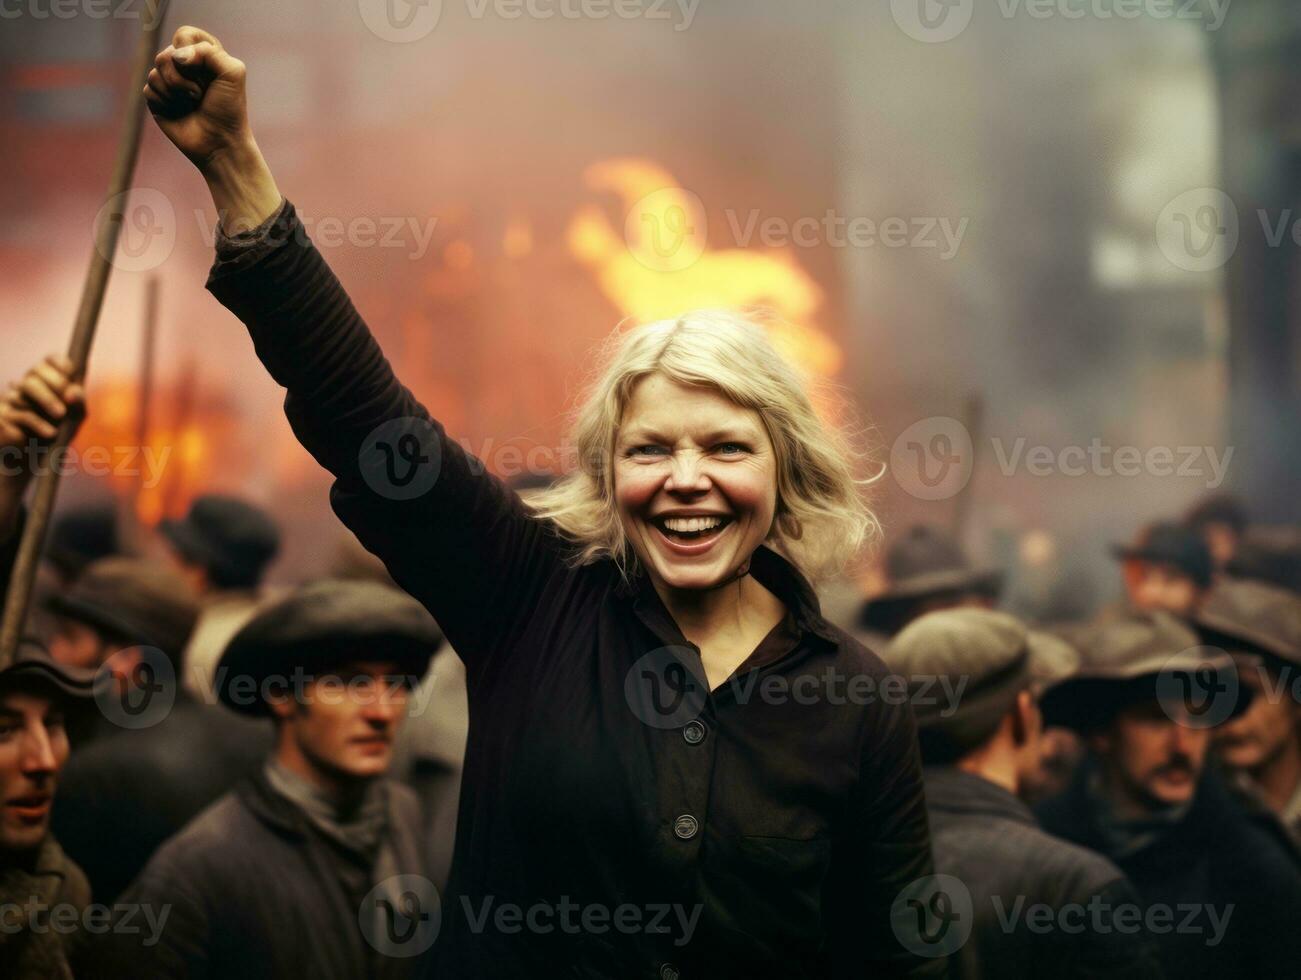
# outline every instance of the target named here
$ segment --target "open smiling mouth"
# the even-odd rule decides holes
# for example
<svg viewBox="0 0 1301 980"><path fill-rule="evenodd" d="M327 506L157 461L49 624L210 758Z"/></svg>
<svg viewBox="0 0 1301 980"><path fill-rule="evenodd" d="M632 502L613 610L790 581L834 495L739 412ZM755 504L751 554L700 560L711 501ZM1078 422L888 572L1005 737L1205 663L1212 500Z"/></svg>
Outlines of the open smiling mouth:
<svg viewBox="0 0 1301 980"><path fill-rule="evenodd" d="M651 519L650 523L671 543L701 545L716 539L735 519L725 515L711 515L709 516L679 517L670 516Z"/></svg>

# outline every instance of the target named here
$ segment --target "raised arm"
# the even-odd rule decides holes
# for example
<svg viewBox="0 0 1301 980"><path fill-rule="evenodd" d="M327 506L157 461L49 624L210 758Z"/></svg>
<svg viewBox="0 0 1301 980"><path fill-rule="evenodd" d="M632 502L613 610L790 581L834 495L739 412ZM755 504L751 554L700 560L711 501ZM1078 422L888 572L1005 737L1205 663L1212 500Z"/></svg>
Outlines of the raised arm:
<svg viewBox="0 0 1301 980"><path fill-rule="evenodd" d="M221 232L208 289L247 325L262 364L287 391L286 412L298 440L337 478L331 495L335 510L368 549L383 559L396 580L431 610L473 673L505 649L536 603L536 596L560 565L556 539L543 525L529 517L517 498L453 440L396 378L371 333L299 221L292 205L283 200L249 127L245 102L245 67L205 31L182 27L150 73L146 97L160 128L202 172L217 206Z"/></svg>

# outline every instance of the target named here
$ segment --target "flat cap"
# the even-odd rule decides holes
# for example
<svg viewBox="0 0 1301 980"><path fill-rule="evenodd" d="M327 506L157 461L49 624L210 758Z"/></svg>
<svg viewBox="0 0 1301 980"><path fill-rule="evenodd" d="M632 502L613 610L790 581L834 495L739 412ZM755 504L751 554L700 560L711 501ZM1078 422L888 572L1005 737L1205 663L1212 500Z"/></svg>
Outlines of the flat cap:
<svg viewBox="0 0 1301 980"><path fill-rule="evenodd" d="M326 580L303 586L255 615L233 638L218 663L216 674L217 693L224 704L246 714L264 714L267 708L260 697L251 698L238 692L240 679L252 679L259 692L268 678L291 676L296 670L309 674L333 669L348 661L397 661L402 672L423 677L432 657L444 640L441 631L424 607L404 591L377 582Z"/></svg>
<svg viewBox="0 0 1301 980"><path fill-rule="evenodd" d="M280 545L280 533L274 521L261 509L238 498L220 495L204 495L195 500L183 520L164 520L159 526L160 533L183 555L220 578L254 583L278 552Z"/></svg>
<svg viewBox="0 0 1301 980"><path fill-rule="evenodd" d="M1231 652L1244 651L1262 656L1279 664L1301 665L1301 598L1286 590L1253 580L1226 579L1214 588L1192 620L1204 643L1222 647Z"/></svg>
<svg viewBox="0 0 1301 980"><path fill-rule="evenodd" d="M1225 704L1227 718L1238 714L1247 707L1252 693L1245 685L1239 685L1231 657L1201 645L1197 634L1173 615L1160 611L1129 611L1118 617L1095 625L1080 635L1082 659L1077 672L1046 690L1041 702L1046 723L1086 732L1106 725L1123 707L1149 701L1167 702L1169 691L1178 691L1178 684L1167 689L1166 682L1179 677L1209 677L1233 699Z"/></svg>
<svg viewBox="0 0 1301 980"><path fill-rule="evenodd" d="M924 757L930 762L956 758L981 745L993 735L1003 717L1014 707L1018 694L1058 680L1074 669L1077 658L1070 646L1060 639L1031 631L1013 615L979 608L959 608L928 613L910 624L896 636L884 655L889 668L907 678Z"/></svg>
<svg viewBox="0 0 1301 980"><path fill-rule="evenodd" d="M91 563L66 593L52 596L47 601L47 606L53 613L119 636L131 643L158 648L175 662L185 648L199 615L199 602L179 577L160 565L142 559L111 557Z"/></svg>
<svg viewBox="0 0 1301 980"><path fill-rule="evenodd" d="M107 675L93 668L82 668L65 665L54 661L44 647L35 639L23 639L19 644L13 660L6 666L0 669L0 692L14 687L35 685L50 688L71 699L78 701L89 701L95 694L99 685L107 681Z"/></svg>
<svg viewBox="0 0 1301 980"><path fill-rule="evenodd" d="M1197 531L1180 524L1167 522L1154 524L1144 529L1133 544L1112 546L1113 555L1122 560L1136 560L1169 565L1179 569L1202 588L1208 587L1212 582L1213 560L1205 541Z"/></svg>

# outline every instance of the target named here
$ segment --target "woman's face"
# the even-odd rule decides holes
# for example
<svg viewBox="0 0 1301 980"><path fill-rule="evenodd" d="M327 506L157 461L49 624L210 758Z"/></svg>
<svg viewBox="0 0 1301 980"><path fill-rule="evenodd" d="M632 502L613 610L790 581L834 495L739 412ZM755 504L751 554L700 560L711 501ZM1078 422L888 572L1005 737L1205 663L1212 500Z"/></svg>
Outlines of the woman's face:
<svg viewBox="0 0 1301 980"><path fill-rule="evenodd" d="M654 580L672 589L711 589L732 580L770 533L776 508L776 463L773 447L757 412L740 407L715 390L681 385L661 375L649 375L635 386L615 442L614 481L615 499L626 535Z"/></svg>

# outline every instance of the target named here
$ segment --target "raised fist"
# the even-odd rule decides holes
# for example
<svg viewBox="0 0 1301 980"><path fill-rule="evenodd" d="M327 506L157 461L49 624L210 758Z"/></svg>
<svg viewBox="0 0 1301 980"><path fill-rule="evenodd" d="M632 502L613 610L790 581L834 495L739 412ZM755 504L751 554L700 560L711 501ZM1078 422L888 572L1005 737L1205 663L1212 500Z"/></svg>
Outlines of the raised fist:
<svg viewBox="0 0 1301 980"><path fill-rule="evenodd" d="M202 29L186 26L176 31L171 45L158 54L144 90L148 106L159 127L184 155L202 171L224 152L246 146L252 139L247 114L245 90L246 68L244 63L227 53L217 38Z"/></svg>

